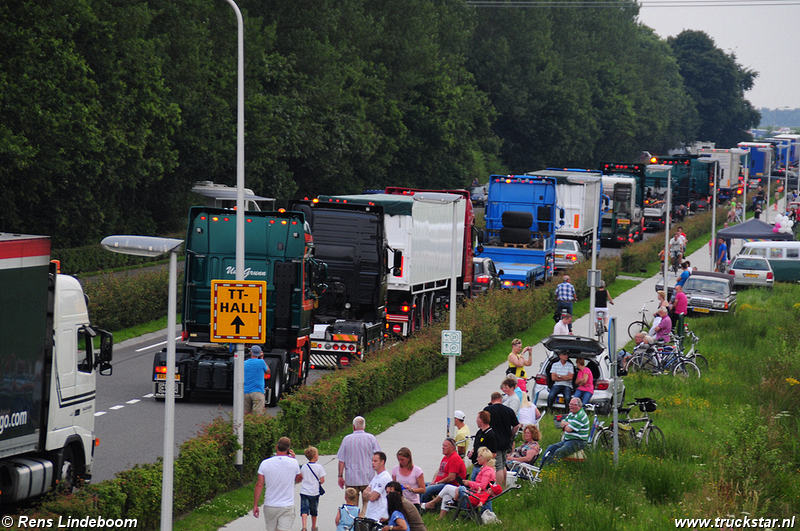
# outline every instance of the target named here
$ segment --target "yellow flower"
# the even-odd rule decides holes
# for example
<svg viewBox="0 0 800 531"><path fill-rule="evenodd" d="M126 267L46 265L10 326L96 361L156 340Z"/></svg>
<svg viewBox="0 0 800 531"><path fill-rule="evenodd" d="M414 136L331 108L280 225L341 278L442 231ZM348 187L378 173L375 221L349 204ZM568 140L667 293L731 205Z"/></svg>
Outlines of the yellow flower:
<svg viewBox="0 0 800 531"><path fill-rule="evenodd" d="M789 384L793 386L794 385L800 384L800 381L796 380L798 379L793 378L789 377L791 378L786 378L786 380Z"/></svg>

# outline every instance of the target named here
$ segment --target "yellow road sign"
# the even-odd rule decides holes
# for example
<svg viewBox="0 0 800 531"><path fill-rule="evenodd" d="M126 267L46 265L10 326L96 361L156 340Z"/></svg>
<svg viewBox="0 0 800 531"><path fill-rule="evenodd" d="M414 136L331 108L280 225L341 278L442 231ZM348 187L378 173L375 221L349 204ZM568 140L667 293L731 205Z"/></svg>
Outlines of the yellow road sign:
<svg viewBox="0 0 800 531"><path fill-rule="evenodd" d="M217 280L212 280L211 305L211 330L210 337L212 342L240 343L253 342L263 342L265 338L267 281L254 281L244 282Z"/></svg>

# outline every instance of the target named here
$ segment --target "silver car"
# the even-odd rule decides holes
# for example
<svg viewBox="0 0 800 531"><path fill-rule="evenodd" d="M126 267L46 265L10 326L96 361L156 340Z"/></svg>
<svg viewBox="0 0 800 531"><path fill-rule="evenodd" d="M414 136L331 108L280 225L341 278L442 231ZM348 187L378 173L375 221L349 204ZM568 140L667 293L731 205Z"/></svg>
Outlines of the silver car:
<svg viewBox="0 0 800 531"><path fill-rule="evenodd" d="M579 243L575 240L567 239L557 239L554 256L554 266L556 270L560 270L565 269L585 260L583 253L581 251Z"/></svg>
<svg viewBox="0 0 800 531"><path fill-rule="evenodd" d="M730 264L729 269L727 273L734 277L733 282L735 286L756 286L773 287L774 277L772 268L766 257L754 255L737 255Z"/></svg>

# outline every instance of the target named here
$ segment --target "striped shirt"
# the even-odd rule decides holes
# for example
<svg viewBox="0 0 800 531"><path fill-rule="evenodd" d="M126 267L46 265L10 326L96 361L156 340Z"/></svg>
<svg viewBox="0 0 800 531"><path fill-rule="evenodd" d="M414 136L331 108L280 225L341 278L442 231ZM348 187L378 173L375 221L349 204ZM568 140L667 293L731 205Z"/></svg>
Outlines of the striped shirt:
<svg viewBox="0 0 800 531"><path fill-rule="evenodd" d="M590 424L588 417L583 409L581 409L576 413L569 413L565 419L565 420L573 431L565 431L565 440L576 440L574 439L588 441L589 438Z"/></svg>
<svg viewBox="0 0 800 531"><path fill-rule="evenodd" d="M337 453L337 459L345 463L344 476L346 486L365 486L369 484L375 474L372 468L372 455L381 449L375 436L362 430L356 430L351 434L347 435L343 440Z"/></svg>

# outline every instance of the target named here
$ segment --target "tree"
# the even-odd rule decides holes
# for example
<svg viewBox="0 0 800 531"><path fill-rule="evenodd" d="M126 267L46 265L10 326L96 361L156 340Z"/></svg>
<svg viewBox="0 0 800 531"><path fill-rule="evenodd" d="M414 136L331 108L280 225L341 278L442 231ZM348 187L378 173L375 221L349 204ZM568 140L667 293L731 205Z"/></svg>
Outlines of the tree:
<svg viewBox="0 0 800 531"><path fill-rule="evenodd" d="M714 142L721 147L732 147L749 138L747 130L758 125L760 121L760 114L744 97L744 93L752 87L758 73L737 63L735 53L726 53L715 46L713 39L703 32L687 30L674 37L670 37L668 41L676 58L688 92L695 102L700 121L697 139Z"/></svg>

